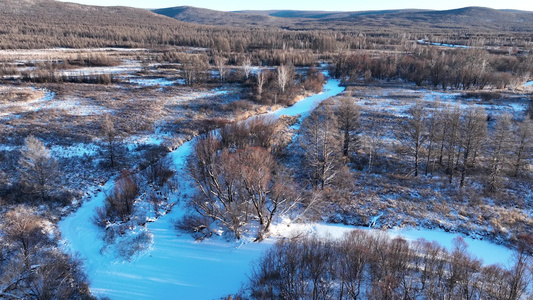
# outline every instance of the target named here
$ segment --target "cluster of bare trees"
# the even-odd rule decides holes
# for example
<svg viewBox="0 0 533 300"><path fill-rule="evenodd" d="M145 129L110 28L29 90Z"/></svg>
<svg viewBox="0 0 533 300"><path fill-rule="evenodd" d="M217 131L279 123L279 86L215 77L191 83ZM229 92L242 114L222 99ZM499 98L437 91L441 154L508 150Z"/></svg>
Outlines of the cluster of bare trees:
<svg viewBox="0 0 533 300"><path fill-rule="evenodd" d="M331 240L314 237L286 239L281 240L260 259L259 264L254 267L248 287L249 296L254 299L425 299L522 299L526 294L531 281L531 259L528 246L525 242L514 256L513 265L508 267L497 265L483 266L481 261L467 253L467 245L462 238L456 238L451 252L436 243L431 243L422 239L411 243L401 238L392 239L387 235L374 232L352 231L339 240Z"/></svg>
<svg viewBox="0 0 533 300"><path fill-rule="evenodd" d="M514 56L492 55L482 49L464 49L440 50L430 47L421 47L415 49L412 53L399 55L382 55L375 57L366 52L352 53L341 53L335 58L334 67L334 76L356 80L362 77L369 79L373 78L380 79L403 78L419 85L429 84L435 87L462 89L466 90L471 88L482 89L486 87L500 88L516 88L527 79L533 70L533 61L530 56Z"/></svg>
<svg viewBox="0 0 533 300"><path fill-rule="evenodd" d="M497 190L504 176L518 176L524 169L527 159L531 157L532 143L531 121L527 119L520 121L513 121L512 116L506 113L498 116L491 122L482 107L469 106L463 110L458 106L443 105L439 102L435 102L432 108L426 108L422 102L418 102L408 110L408 117L403 119L399 138L402 143L401 147L412 158L413 164L412 172L416 177L420 171L420 167L425 163L424 173L427 177L439 168L445 169L451 184L455 175L459 173L459 186L463 188L467 176L471 170L476 169L487 174L487 187L492 193Z"/></svg>
<svg viewBox="0 0 533 300"><path fill-rule="evenodd" d="M50 234L45 229L46 221L37 215L34 209L19 205L1 216L0 229L0 298L7 299L91 299L90 293L86 279L81 269L79 261L72 257L59 251L55 240L51 239Z"/></svg>
<svg viewBox="0 0 533 300"><path fill-rule="evenodd" d="M267 232L274 218L285 213L298 203L299 197L296 191L296 187L286 169L277 162L270 151L274 141L275 123L261 118L257 118L246 122L229 125L220 131L220 134L211 133L198 137L187 165L188 173L196 188L196 192L189 200L187 204L191 211L184 219L178 222L177 227L193 232L199 238L211 235L216 227L229 233L239 239L245 231L254 228L258 240L262 239Z"/></svg>
<svg viewBox="0 0 533 300"><path fill-rule="evenodd" d="M352 155L360 146L359 135L361 131L359 120L360 115L359 108L350 98L342 98L338 100L331 100L312 111L309 117L304 120L300 128L299 146L303 149L303 160L306 167L306 171L313 187L317 187L321 190L334 184L338 178L338 175L347 173L346 164Z"/></svg>

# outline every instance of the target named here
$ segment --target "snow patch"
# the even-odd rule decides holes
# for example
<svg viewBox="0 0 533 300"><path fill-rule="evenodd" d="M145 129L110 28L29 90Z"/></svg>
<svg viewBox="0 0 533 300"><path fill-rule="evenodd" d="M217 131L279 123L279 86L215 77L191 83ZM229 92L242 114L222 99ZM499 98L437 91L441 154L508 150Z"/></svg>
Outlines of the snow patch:
<svg viewBox="0 0 533 300"><path fill-rule="evenodd" d="M60 157L67 158L87 156L95 156L100 149L101 148L94 144L77 143L69 146L64 146L54 145L50 148L50 152L52 156L57 158Z"/></svg>

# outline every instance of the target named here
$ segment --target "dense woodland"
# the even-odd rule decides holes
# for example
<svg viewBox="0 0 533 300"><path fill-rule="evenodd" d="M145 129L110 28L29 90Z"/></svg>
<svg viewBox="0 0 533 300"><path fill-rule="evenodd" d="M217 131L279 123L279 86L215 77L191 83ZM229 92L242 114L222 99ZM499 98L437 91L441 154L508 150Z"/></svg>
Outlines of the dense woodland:
<svg viewBox="0 0 533 300"><path fill-rule="evenodd" d="M530 233L533 229L531 194L531 161L533 153L533 106L530 92L522 87L533 75L532 38L527 21L520 27L499 12L473 9L456 11L453 20L482 18L487 12L502 19L502 25L484 27L472 21L445 26L448 12L432 23L430 13L421 14L424 26L418 26L410 13L398 13L383 27L383 17L335 17L313 22L300 16L280 22L266 16L269 25L240 26L243 21L235 12L232 27L186 23L145 10L125 8L99 8L46 0L8 1L0 2L0 46L1 104L30 103L49 94L65 101L72 97L98 104L103 114L70 116L65 109L12 112L19 117L2 119L0 141L8 146L0 150L0 298L78 299L91 297L82 261L59 250L57 221L90 197L89 186L99 190L106 180L116 175L116 184L92 218L107 244L117 246L124 260L149 248L150 236L144 233L129 240L123 237L148 223L147 213L153 214L152 222L178 205L186 207L186 215L175 222L176 230L200 240L215 237L221 230L229 241L251 237L257 242L270 237L270 227L285 215L301 222L321 221L386 228L397 226L418 226L471 234L517 249L513 266L485 266L468 253L461 239L451 251L426 241L409 242L356 231L337 241L312 237L279 241L255 266L242 298L273 299L400 299L521 299L530 294L531 268ZM326 74L341 81L347 92L325 101L305 118L283 117L278 120L252 116L291 105L306 95L321 93ZM128 148L128 139L140 134L157 132L157 125L179 137L163 145ZM99 150L91 157L54 157L53 145L69 145L92 142ZM196 136L185 170L175 170L165 154ZM128 61L138 63L134 75L123 76L112 73L75 73L79 69L119 67ZM164 87L134 87L130 76L180 81ZM171 98L230 87L232 92L179 103ZM530 106L519 113L496 112L491 107L517 100ZM399 90L440 92L446 99L428 99L402 94ZM406 110L396 114L385 106L392 97ZM62 52L38 53L47 48L79 49L79 53ZM184 181L189 181L195 190L189 195L179 194ZM110 47L133 51L115 53L96 48ZM371 217L380 214L378 225L370 224ZM448 47L431 43L458 44L462 47ZM178 194L182 203L168 201Z"/></svg>

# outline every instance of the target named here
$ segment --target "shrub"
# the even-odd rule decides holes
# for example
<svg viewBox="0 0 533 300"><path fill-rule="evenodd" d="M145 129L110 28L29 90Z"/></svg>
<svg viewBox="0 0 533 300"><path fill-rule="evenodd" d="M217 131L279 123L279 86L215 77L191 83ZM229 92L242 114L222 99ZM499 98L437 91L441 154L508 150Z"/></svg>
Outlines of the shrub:
<svg viewBox="0 0 533 300"><path fill-rule="evenodd" d="M137 184L133 179L132 175L127 171L123 171L119 178L117 179L112 194L106 197L106 207L105 205L107 219L112 222L129 220L134 210L134 205L135 199L139 191L139 188Z"/></svg>

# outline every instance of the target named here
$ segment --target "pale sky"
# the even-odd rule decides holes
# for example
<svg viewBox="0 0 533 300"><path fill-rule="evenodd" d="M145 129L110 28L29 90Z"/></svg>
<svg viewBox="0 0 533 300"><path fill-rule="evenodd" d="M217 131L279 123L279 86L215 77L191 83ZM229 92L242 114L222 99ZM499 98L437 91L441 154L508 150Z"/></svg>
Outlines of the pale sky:
<svg viewBox="0 0 533 300"><path fill-rule="evenodd" d="M405 0L401 1L395 0L269 0L265 1L249 0L58 0L64 2L72 2L91 5L108 6L128 6L142 8L165 8L185 5L224 11L245 10L266 10L270 9L291 10L314 10L337 11L355 11L374 10L397 9L409 8L442 10L449 9L460 8L468 6L480 6L498 9L515 9L533 11L533 1L529 0L448 0L444 1L420 0Z"/></svg>

